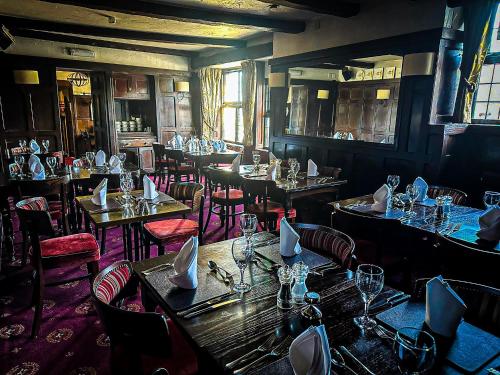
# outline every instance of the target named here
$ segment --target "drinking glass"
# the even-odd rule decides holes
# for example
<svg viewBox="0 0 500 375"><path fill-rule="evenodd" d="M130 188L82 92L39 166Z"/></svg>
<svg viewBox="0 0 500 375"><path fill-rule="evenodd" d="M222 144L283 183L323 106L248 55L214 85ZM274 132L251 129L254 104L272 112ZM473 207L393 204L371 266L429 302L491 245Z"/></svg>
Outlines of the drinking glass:
<svg viewBox="0 0 500 375"><path fill-rule="evenodd" d="M259 152L258 151L254 151L253 150L252 155L254 166L254 172L257 172L259 168L259 164L261 159L261 156Z"/></svg>
<svg viewBox="0 0 500 375"><path fill-rule="evenodd" d="M254 252L252 247L247 247L246 239L238 238L233 241L232 246L232 252L233 258L240 271L241 278L239 283L233 286L233 290L239 293L244 293L250 291L251 285L244 282L244 275L245 269L249 263L253 259Z"/></svg>
<svg viewBox="0 0 500 375"><path fill-rule="evenodd" d="M296 162L293 165L292 169L293 175L293 183L297 183L297 176L300 169L300 163Z"/></svg>
<svg viewBox="0 0 500 375"><path fill-rule="evenodd" d="M133 181L130 173L123 173L121 174L120 175L120 188L124 194L123 193L123 197L125 200L127 205L130 198L130 193L133 189L134 185L133 186Z"/></svg>
<svg viewBox="0 0 500 375"><path fill-rule="evenodd" d="M42 146L44 147L45 151L45 153L48 153L49 149L50 141L48 139L44 139L43 141L42 139Z"/></svg>
<svg viewBox="0 0 500 375"><path fill-rule="evenodd" d="M24 156L20 155L15 155L14 160L19 169L19 177L24 177L23 170L24 160Z"/></svg>
<svg viewBox="0 0 500 375"><path fill-rule="evenodd" d="M54 168L55 168L57 164L57 160L56 157L51 156L46 158L47 165L48 165L51 171L51 173L50 177L54 177L55 176L54 172Z"/></svg>
<svg viewBox="0 0 500 375"><path fill-rule="evenodd" d="M483 198L483 201L487 209L489 209L493 207L494 206L499 206L500 202L500 192L489 191L485 191Z"/></svg>
<svg viewBox="0 0 500 375"><path fill-rule="evenodd" d="M86 157L89 163L89 166L92 171L93 168L93 164L95 157L95 152L86 152Z"/></svg>
<svg viewBox="0 0 500 375"><path fill-rule="evenodd" d="M388 175L387 179L387 183L391 190L391 196L393 196L395 191L398 186L400 182L400 177L397 175Z"/></svg>
<svg viewBox="0 0 500 375"><path fill-rule="evenodd" d="M27 141L24 139L20 140L19 141L19 145L22 149L22 151L23 153L26 148L27 146Z"/></svg>
<svg viewBox="0 0 500 375"><path fill-rule="evenodd" d="M410 208L408 213L407 214L408 217L412 217L416 216L416 212L413 211L414 205L415 202L419 195L420 191L419 187L412 184L408 184L406 188L406 194L410 202Z"/></svg>
<svg viewBox="0 0 500 375"><path fill-rule="evenodd" d="M256 215L252 214L247 214L245 213L240 215L240 227L244 235L246 242L246 247L249 248L251 247L251 239L253 235L256 230L257 224L257 219Z"/></svg>
<svg viewBox="0 0 500 375"><path fill-rule="evenodd" d="M354 318L355 324L363 330L369 330L376 326L376 321L368 316L368 312L370 304L377 295L379 294L383 287L384 283L384 272L382 268L378 266L370 264L363 264L358 266L355 276L355 282L357 287L361 294L361 297L364 303L364 315L359 317Z"/></svg>
<svg viewBox="0 0 500 375"><path fill-rule="evenodd" d="M393 351L397 358L399 370L402 374L409 375L415 375L424 373L432 368L434 364L436 355L436 346L434 338L428 333L417 328L405 327L397 331L395 337L393 344Z"/></svg>
<svg viewBox="0 0 500 375"><path fill-rule="evenodd" d="M121 164L121 168L123 168L125 160L126 160L126 153L118 153L118 158Z"/></svg>

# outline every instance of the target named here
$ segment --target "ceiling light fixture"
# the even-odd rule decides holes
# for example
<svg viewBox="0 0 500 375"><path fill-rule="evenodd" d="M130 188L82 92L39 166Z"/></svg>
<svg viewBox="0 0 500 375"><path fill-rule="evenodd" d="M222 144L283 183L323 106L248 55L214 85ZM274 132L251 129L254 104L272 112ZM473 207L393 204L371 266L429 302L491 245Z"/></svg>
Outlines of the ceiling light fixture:
<svg viewBox="0 0 500 375"><path fill-rule="evenodd" d="M84 86L89 83L90 80L88 75L84 73L80 72L75 72L68 75L67 81L68 81L74 86L80 87Z"/></svg>

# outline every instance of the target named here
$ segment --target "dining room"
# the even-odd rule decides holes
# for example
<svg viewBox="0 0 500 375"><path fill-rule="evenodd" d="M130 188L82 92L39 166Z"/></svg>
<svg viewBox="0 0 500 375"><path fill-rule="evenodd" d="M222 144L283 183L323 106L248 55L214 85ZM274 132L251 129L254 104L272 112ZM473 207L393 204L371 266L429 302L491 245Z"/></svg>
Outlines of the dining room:
<svg viewBox="0 0 500 375"><path fill-rule="evenodd" d="M498 0L333 0L327 3L302 0L140 0L132 2L56 0L0 1L0 374L277 374L281 375L500 374L500 126L500 9Z"/></svg>

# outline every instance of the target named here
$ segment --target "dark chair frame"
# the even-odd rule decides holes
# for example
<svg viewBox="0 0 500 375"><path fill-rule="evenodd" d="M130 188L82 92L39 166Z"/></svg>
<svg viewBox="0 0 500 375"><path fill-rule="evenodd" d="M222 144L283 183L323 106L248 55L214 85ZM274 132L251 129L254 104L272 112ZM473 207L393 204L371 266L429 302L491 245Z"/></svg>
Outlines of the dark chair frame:
<svg viewBox="0 0 500 375"><path fill-rule="evenodd" d="M152 144L154 156L155 169L154 173L154 177L153 181L156 183L158 178L157 188L160 189L161 184L164 180L167 172L168 172L168 161L166 158L166 147L162 144L156 142Z"/></svg>
<svg viewBox="0 0 500 375"><path fill-rule="evenodd" d="M440 195L450 195L450 193L456 194L457 197L461 197L461 201L457 201L457 199L454 199L453 204L456 204L465 205L467 201L468 197L468 195L464 192L458 189L443 186L435 185L431 185L428 187L428 191L427 195L431 198L435 198Z"/></svg>
<svg viewBox="0 0 500 375"><path fill-rule="evenodd" d="M165 192L169 191L170 179L173 174L175 182L181 182L182 176L186 176L187 182L191 181L190 176L193 175L193 181L197 180L197 172L194 166L186 171L179 168L186 161L183 150L171 149L165 149L165 153L167 161L167 182Z"/></svg>

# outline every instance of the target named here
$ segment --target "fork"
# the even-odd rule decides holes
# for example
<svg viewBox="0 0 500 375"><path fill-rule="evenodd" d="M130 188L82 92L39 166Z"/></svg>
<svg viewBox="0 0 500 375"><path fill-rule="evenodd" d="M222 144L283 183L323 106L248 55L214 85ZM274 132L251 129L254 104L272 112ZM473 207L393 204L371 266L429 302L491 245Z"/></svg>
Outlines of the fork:
<svg viewBox="0 0 500 375"><path fill-rule="evenodd" d="M391 336L387 330L381 326L380 325L376 325L374 328L374 331L380 338L387 339L394 341L395 341L395 338Z"/></svg>
<svg viewBox="0 0 500 375"><path fill-rule="evenodd" d="M249 352L233 361L226 364L227 369L228 368L232 368L236 366L238 364L246 360L253 355L258 352L262 352L264 353L269 351L272 347L277 338L274 334L268 337L264 343L263 343L255 349Z"/></svg>
<svg viewBox="0 0 500 375"><path fill-rule="evenodd" d="M269 357L279 357L286 353L289 349L289 347L293 341L292 337L288 336L288 337L284 339L281 343L276 346L269 352L243 367L232 372L235 374L241 374L252 368L256 364Z"/></svg>

